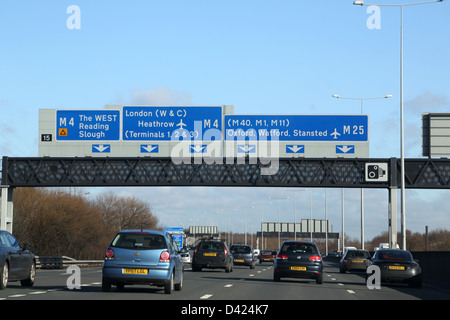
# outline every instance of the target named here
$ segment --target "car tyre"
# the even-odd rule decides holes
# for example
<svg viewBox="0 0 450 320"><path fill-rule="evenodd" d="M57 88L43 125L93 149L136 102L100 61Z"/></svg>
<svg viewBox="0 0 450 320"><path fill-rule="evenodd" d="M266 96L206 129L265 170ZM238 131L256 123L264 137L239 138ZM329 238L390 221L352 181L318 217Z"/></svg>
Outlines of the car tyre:
<svg viewBox="0 0 450 320"><path fill-rule="evenodd" d="M102 279L102 291L105 292L110 292L111 290L111 282L110 282L107 280L106 279Z"/></svg>
<svg viewBox="0 0 450 320"><path fill-rule="evenodd" d="M34 261L32 261L29 273L28 278L21 280L21 285L27 287L31 287L34 285L36 273L36 266Z"/></svg>
<svg viewBox="0 0 450 320"><path fill-rule="evenodd" d="M274 273L273 277L273 281L278 282L282 281L281 280L281 278L280 274L276 273Z"/></svg>
<svg viewBox="0 0 450 320"><path fill-rule="evenodd" d="M167 294L171 294L174 288L174 280L173 271L170 276L170 277L169 281L165 284L164 288L164 292Z"/></svg>
<svg viewBox="0 0 450 320"><path fill-rule="evenodd" d="M180 291L182 290L183 282L183 271L181 274L180 282L176 284L175 285L174 287L176 291Z"/></svg>
<svg viewBox="0 0 450 320"><path fill-rule="evenodd" d="M319 284L323 284L323 274L320 274L316 279L316 283Z"/></svg>
<svg viewBox="0 0 450 320"><path fill-rule="evenodd" d="M0 271L0 290L3 289L5 289L7 286L9 274L9 267L7 262L5 260L3 267Z"/></svg>

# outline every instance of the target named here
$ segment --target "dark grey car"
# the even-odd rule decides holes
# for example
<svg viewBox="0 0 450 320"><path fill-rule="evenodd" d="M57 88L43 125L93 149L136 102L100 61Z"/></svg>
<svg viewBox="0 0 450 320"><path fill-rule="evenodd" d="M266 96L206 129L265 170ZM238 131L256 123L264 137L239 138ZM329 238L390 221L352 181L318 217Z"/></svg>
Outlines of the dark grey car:
<svg viewBox="0 0 450 320"><path fill-rule="evenodd" d="M346 251L345 255L341 258L340 263L340 273L344 273L347 271L357 270L362 271L366 270L370 262L371 256L367 250L350 249Z"/></svg>
<svg viewBox="0 0 450 320"><path fill-rule="evenodd" d="M253 249L250 245L236 244L231 246L231 253L233 254L234 260L234 265L240 265L249 266L251 270L255 268L256 260Z"/></svg>
<svg viewBox="0 0 450 320"><path fill-rule="evenodd" d="M36 263L34 254L30 253L31 246L25 243L23 247L21 247L16 239L7 231L0 230L0 289L6 288L8 281L20 281L22 286L33 286L35 280L36 270Z"/></svg>
<svg viewBox="0 0 450 320"><path fill-rule="evenodd" d="M413 257L409 251L397 249L382 249L375 252L374 256L370 265L379 267L380 272L381 282L389 282L408 283L409 286L419 288L422 286L421 269L418 263L413 258ZM367 272L366 277L370 276Z"/></svg>
<svg viewBox="0 0 450 320"><path fill-rule="evenodd" d="M212 240L205 240L199 242L196 247L192 260L192 271L200 271L204 268L213 268L211 269L220 268L225 269L226 272L233 272L233 256L224 241Z"/></svg>
<svg viewBox="0 0 450 320"><path fill-rule="evenodd" d="M274 281L279 281L283 277L315 279L317 284L323 284L323 264L320 252L314 242L292 241L285 241L281 246L276 258L274 265L274 272L273 277Z"/></svg>

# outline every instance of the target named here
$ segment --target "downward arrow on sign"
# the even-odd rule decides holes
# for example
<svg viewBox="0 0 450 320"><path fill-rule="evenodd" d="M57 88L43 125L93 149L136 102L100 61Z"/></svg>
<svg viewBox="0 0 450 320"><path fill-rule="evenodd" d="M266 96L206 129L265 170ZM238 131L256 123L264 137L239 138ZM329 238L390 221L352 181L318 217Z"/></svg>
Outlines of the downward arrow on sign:
<svg viewBox="0 0 450 320"><path fill-rule="evenodd" d="M203 152L207 151L206 150L206 145L191 145L190 147L193 151L194 152L198 153Z"/></svg>
<svg viewBox="0 0 450 320"><path fill-rule="evenodd" d="M340 150L343 153L354 153L354 151L352 152L348 152L354 149L354 146L350 146L344 145L342 146L336 146L336 148Z"/></svg>
<svg viewBox="0 0 450 320"><path fill-rule="evenodd" d="M101 153L104 152L110 148L110 145L93 145L92 148L93 146L93 152L97 152L95 151L94 150L95 149L99 152Z"/></svg>

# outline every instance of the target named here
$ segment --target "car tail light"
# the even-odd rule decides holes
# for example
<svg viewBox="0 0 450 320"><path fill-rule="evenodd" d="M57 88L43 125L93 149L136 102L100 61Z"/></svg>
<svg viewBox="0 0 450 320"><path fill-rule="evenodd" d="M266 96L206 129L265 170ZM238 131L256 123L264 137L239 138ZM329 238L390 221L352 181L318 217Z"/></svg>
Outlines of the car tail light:
<svg viewBox="0 0 450 320"><path fill-rule="evenodd" d="M199 247L200 243L200 241L196 246L194 253L194 257L195 256L197 255L197 251Z"/></svg>
<svg viewBox="0 0 450 320"><path fill-rule="evenodd" d="M226 247L224 244L224 249L225 257L227 257L227 252Z"/></svg>
<svg viewBox="0 0 450 320"><path fill-rule="evenodd" d="M159 261L160 262L170 262L170 255L169 251L163 251L160 256Z"/></svg>
<svg viewBox="0 0 450 320"><path fill-rule="evenodd" d="M287 260L288 258L288 256L280 253L280 254L277 255L276 258L282 260Z"/></svg>
<svg viewBox="0 0 450 320"><path fill-rule="evenodd" d="M316 261L322 261L322 258L318 255L312 255L314 256L310 256L309 261L313 262Z"/></svg>
<svg viewBox="0 0 450 320"><path fill-rule="evenodd" d="M113 250L112 249L108 249L105 254L105 260L113 260L115 259L115 255Z"/></svg>

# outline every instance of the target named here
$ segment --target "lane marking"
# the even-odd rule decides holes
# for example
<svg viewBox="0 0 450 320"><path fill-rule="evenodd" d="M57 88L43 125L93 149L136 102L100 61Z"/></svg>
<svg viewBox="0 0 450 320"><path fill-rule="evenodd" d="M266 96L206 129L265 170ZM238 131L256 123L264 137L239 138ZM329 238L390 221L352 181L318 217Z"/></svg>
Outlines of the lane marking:
<svg viewBox="0 0 450 320"><path fill-rule="evenodd" d="M356 293L352 290L347 290L347 292L351 294L355 294Z"/></svg>
<svg viewBox="0 0 450 320"><path fill-rule="evenodd" d="M207 299L213 296L212 294L206 294L202 296L201 295L200 299Z"/></svg>
<svg viewBox="0 0 450 320"><path fill-rule="evenodd" d="M229 288L227 287L231 287L234 285L232 284L228 284L223 287Z"/></svg>

